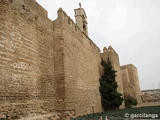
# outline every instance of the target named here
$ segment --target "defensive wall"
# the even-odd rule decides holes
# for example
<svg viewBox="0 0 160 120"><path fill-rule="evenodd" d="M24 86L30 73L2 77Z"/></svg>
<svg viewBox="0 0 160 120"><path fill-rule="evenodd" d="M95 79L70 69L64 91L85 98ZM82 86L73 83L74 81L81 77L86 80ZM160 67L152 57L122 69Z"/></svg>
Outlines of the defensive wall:
<svg viewBox="0 0 160 120"><path fill-rule="evenodd" d="M99 48L91 41L87 35L83 33L75 23L71 20L69 16L67 16L65 12L60 8L58 11L58 18L55 22L54 24L55 28L55 33L56 49L55 58L57 62L54 64L57 65L57 64L60 66L57 66L56 71L59 70L59 73L63 74L62 76L58 75L57 84L57 95L59 103L55 105L58 107L55 109L60 110L68 110L75 111L77 116L78 115L82 115L87 113L100 112L102 111L101 106L99 90L100 66L100 61L101 61ZM58 67L62 67L64 69L58 69ZM61 65L59 61L63 61ZM61 55L62 57L59 56Z"/></svg>
<svg viewBox="0 0 160 120"><path fill-rule="evenodd" d="M43 9L36 1L30 0L1 0L0 3L0 114L9 118L10 119L17 119L34 113L37 114L42 114L56 111L55 110L55 90L54 66L54 53L53 49L54 43L53 25L52 21L48 19L46 10Z"/></svg>
<svg viewBox="0 0 160 120"><path fill-rule="evenodd" d="M27 118L30 116L38 116L45 115L52 118L62 119L66 119L67 116L78 116L91 113L102 112L101 101L99 90L99 79L102 73L101 58L107 60L109 56L113 67L117 72L116 80L118 84L118 91L123 94L124 88L121 69L118 55L112 47L105 48L103 53L100 53L100 49L96 45L87 35L87 31L82 30L87 27L83 25L80 30L79 25L72 20L61 8L57 12L57 19L53 21L49 20L47 11L43 8L34 0L0 0L0 84L0 118L2 117L14 120L14 119ZM85 14L84 9L79 8L77 14ZM132 74L136 76L134 84L136 88L138 84L137 82L138 78L137 74ZM132 93L139 94L139 87L136 91L132 90ZM124 109L124 104L120 107ZM78 22L80 17L78 16Z"/></svg>

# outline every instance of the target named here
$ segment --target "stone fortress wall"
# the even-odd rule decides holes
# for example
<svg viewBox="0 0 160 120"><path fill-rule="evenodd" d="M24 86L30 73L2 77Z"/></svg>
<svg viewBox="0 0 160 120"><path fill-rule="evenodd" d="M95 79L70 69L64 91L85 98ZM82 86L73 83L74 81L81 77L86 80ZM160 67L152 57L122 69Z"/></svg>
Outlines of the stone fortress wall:
<svg viewBox="0 0 160 120"><path fill-rule="evenodd" d="M120 65L118 55L113 48L109 47L108 49L105 48L102 54L99 49L88 36L88 31L85 11L81 7L75 10L76 23L60 8L58 11L58 16L56 20L52 21L48 19L46 10L41 7L35 0L1 0L0 3L0 84L0 118L2 115L11 119L16 119L34 115L38 116L44 114L51 115L53 118L53 113L60 113L57 115L61 116L61 114L76 116L97 112L102 112L100 95L99 90L99 80L101 73L101 58L106 60L109 57L115 70L117 70L117 75L118 91L122 93L125 92L124 86L124 80L131 81L129 74L129 70L124 73ZM134 77L133 87L137 89L132 89L133 94L140 94L137 72L131 76ZM120 107L123 108L124 104Z"/></svg>
<svg viewBox="0 0 160 120"><path fill-rule="evenodd" d="M121 93L123 96L123 86L121 73L120 66L119 57L116 51L110 46L107 48L106 47L103 49L103 53L101 53L101 57L106 63L108 61L108 57L111 62L113 69L117 71L116 74L117 75L116 78L117 83L118 87L117 91ZM124 108L124 102L121 106L121 108Z"/></svg>
<svg viewBox="0 0 160 120"><path fill-rule="evenodd" d="M101 107L99 91L99 83L100 73L99 71L101 58L100 60L100 51L98 47L89 39L87 35L82 32L79 28L62 9L58 9L58 19L56 20L54 25L56 29L55 30L55 39L56 43L55 45L57 50L55 59L59 58L61 54L61 60L59 59L56 64L58 63L59 65L56 69L58 69L58 67L64 67L58 71L63 74L63 79L58 75L57 85L57 98L58 96L57 101L59 101L56 106L57 106L56 110L71 110L75 111L77 115L82 115L88 113L96 112L100 112L102 111ZM59 63L62 59L63 63L64 64L60 64ZM61 86L60 88L58 87Z"/></svg>
<svg viewBox="0 0 160 120"><path fill-rule="evenodd" d="M130 65L125 65L120 67L122 72L123 85L125 86L124 89L124 94L129 95L137 100L139 105L142 103L142 97L141 99L142 94L140 88L139 82L137 68L132 64L128 64Z"/></svg>
<svg viewBox="0 0 160 120"><path fill-rule="evenodd" d="M18 117L26 116L33 113L41 114L43 113L55 111L55 90L54 65L54 56L53 49L54 43L53 36L54 38L53 27L53 23L49 20L47 16L47 12L35 1L31 0L1 0L0 3L0 114L7 115L11 119L16 119L18 115Z"/></svg>
<svg viewBox="0 0 160 120"><path fill-rule="evenodd" d="M115 50L110 46L107 49L106 46L103 50L103 53L101 53L101 58L107 62L109 57L113 67L113 69L117 71L116 73L117 77L116 75L116 80L118 85L118 89L117 90L124 95L125 93L125 95L129 95L134 98L138 101L138 104L141 104L142 102L141 96L142 96L139 83L137 68L133 65L132 64L121 66L120 65L119 56ZM123 103L120 108L124 108L124 103Z"/></svg>

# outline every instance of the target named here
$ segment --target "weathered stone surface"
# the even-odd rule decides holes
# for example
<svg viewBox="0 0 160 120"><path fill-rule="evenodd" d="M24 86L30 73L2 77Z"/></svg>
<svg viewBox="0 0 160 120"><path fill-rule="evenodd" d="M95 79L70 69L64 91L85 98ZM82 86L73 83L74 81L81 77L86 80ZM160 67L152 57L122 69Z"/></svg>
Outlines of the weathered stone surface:
<svg viewBox="0 0 160 120"><path fill-rule="evenodd" d="M5 3L1 1L0 4L0 65L0 106L2 106L0 113L4 112L8 114L9 118L13 119L17 116L28 114L35 112L55 110L55 85L54 70L53 47L54 43L53 36L54 36L53 31L53 26L52 22L48 19L44 9L35 2L26 0L22 1L16 0L11 1L13 2L6 1ZM36 16L39 16L37 20ZM30 104L27 104L29 100Z"/></svg>
<svg viewBox="0 0 160 120"><path fill-rule="evenodd" d="M87 19L84 9L80 8L75 10L76 16L76 25L73 21L61 8L58 11L58 16L56 20L52 21L48 19L46 10L41 7L35 0L0 0L0 118L7 118L12 120L17 119L26 119L30 120L34 119L45 120L49 119L51 120L62 119L66 120L70 117L73 117L86 114L98 112L102 112L101 101L99 90L99 79L103 71L101 64L101 58L107 59L109 55L114 69L117 70L117 75L116 80L118 84L118 91L123 94L123 84L118 55L111 46L101 54L99 49L88 36ZM120 108L124 108L123 104Z"/></svg>
<svg viewBox="0 0 160 120"><path fill-rule="evenodd" d="M103 60L107 62L108 61L108 57L111 62L113 69L117 71L116 73L117 77L116 75L116 81L118 86L118 90L117 88L118 92L120 92L123 96L123 88L122 77L120 67L119 57L116 51L110 46L107 48L106 47L103 49L103 53L101 53L101 56ZM122 106L121 104L120 108L124 108L124 103L122 103Z"/></svg>
<svg viewBox="0 0 160 120"><path fill-rule="evenodd" d="M100 112L102 111L101 106L99 90L99 85L100 71L99 73L100 61L101 61L99 48L82 32L80 30L72 20L68 17L64 11L60 9L58 12L58 18L55 22L54 26L55 26L56 30L55 32L59 31L60 32L54 36L56 36L55 40L57 44L59 42L61 43L55 45L55 49L59 49L59 53L56 58L61 58L54 64L59 64L59 66L54 69L59 69L61 74L62 74L63 79L57 81L57 93L58 95L57 100L56 109L63 110L67 109L68 110L74 110L76 111L76 115L81 115L90 113L95 112ZM62 60L62 64L58 63ZM60 74L57 76L61 78ZM61 69L59 68L64 67ZM60 38L58 37L61 36Z"/></svg>
<svg viewBox="0 0 160 120"><path fill-rule="evenodd" d="M120 67L122 71L122 78L124 79L122 79L124 87L123 86L124 94L129 95L134 98L137 99L139 106L142 102L142 97L141 99L142 94L140 88L139 82L137 69L134 65L130 64L129 65L125 65Z"/></svg>

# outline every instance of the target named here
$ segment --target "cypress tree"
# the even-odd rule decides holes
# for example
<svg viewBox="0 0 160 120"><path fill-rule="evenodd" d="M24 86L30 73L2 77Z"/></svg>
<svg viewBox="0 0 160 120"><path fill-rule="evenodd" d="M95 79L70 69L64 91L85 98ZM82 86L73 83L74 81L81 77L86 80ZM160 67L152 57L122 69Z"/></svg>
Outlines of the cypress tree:
<svg viewBox="0 0 160 120"><path fill-rule="evenodd" d="M104 73L99 80L100 84L99 90L101 95L101 103L104 111L113 110L118 109L120 105L121 105L123 101L122 94L117 91L118 86L116 80L115 81L116 76L116 72L117 71L113 70L110 60L109 59L109 57L107 63L102 59L101 64L102 65L104 69Z"/></svg>

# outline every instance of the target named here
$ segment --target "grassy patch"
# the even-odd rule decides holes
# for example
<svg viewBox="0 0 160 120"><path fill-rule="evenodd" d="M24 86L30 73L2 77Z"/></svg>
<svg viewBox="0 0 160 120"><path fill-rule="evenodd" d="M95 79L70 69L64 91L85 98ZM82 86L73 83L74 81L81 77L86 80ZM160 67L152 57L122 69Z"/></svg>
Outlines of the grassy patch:
<svg viewBox="0 0 160 120"><path fill-rule="evenodd" d="M104 117L103 118L103 120L106 120L104 119L106 115L107 116L109 120L128 120L131 116L130 117L131 113L133 116L131 117L135 117L135 115L140 114L142 114L142 116L151 114L152 118L153 117L155 116L153 115L154 113L156 117L158 114L158 118L155 119L160 119L160 106L150 106L148 107L133 108L129 108L120 110L107 112L99 113L91 114L83 116L78 117L74 119L70 119L73 120L99 120L100 116ZM126 113L130 116L126 117L125 118ZM141 117L142 120L142 118L144 119L148 119L145 117ZM147 118L151 120L151 117ZM137 116L136 117L138 120Z"/></svg>

